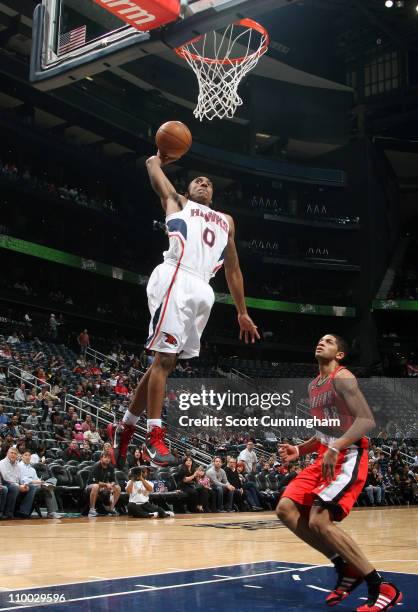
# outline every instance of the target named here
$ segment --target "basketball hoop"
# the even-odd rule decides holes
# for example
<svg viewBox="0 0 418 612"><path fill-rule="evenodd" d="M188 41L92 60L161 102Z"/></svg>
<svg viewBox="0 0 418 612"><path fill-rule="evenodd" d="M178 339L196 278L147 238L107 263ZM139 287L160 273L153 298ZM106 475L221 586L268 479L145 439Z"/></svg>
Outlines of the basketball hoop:
<svg viewBox="0 0 418 612"><path fill-rule="evenodd" d="M196 37L175 49L176 53L187 61L197 76L199 87L198 105L193 113L201 122L204 117L210 120L216 117L221 119L233 117L237 108L243 103L238 93L238 87L241 81L257 64L260 57L267 51L269 44L269 34L265 28L253 20L246 18L228 26L223 32L219 33L215 31ZM258 46L255 51L251 47L252 43L257 43L258 38ZM237 57L232 57L234 52L241 55Z"/></svg>

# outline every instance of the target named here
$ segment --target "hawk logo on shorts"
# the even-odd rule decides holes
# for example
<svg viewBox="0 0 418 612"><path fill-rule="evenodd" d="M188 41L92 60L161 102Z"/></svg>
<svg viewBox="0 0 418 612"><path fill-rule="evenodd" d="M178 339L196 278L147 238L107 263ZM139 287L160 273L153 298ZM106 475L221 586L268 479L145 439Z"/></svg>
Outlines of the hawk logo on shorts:
<svg viewBox="0 0 418 612"><path fill-rule="evenodd" d="M164 332L163 331L164 337L165 335L164 341L168 344L174 347L178 346L178 342L176 338L172 335L168 333Z"/></svg>

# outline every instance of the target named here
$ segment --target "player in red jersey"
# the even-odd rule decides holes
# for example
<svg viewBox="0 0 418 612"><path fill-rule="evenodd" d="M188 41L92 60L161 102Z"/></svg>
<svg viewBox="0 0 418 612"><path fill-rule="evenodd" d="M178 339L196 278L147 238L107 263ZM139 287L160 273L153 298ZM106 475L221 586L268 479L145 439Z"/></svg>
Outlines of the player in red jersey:
<svg viewBox="0 0 418 612"><path fill-rule="evenodd" d="M402 600L402 594L395 585L384 581L353 539L334 522L346 518L363 488L368 473L368 441L365 434L373 428L375 423L368 405L358 386L355 376L340 364L348 352L345 340L334 334L327 334L320 339L316 348L315 356L319 365L319 375L308 385L311 415L321 419L334 419L335 422L317 432L315 436L298 446L287 444L280 445L281 460L286 464L297 460L299 456L316 451L318 456L314 463L305 469L287 486L277 507L277 515L286 526L301 539L333 561L337 574L337 585L325 600L328 605L333 606L345 599L363 580L367 582L369 597L366 603L357 608L357 612L379 612L390 609Z"/></svg>

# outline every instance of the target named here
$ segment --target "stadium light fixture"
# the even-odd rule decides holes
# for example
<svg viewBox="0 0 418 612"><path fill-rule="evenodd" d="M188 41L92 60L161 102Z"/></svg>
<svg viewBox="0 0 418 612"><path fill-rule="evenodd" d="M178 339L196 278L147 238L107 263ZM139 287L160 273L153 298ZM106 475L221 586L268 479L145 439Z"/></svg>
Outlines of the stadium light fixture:
<svg viewBox="0 0 418 612"><path fill-rule="evenodd" d="M386 8L392 8L394 4L394 1L392 0L385 0L385 4Z"/></svg>

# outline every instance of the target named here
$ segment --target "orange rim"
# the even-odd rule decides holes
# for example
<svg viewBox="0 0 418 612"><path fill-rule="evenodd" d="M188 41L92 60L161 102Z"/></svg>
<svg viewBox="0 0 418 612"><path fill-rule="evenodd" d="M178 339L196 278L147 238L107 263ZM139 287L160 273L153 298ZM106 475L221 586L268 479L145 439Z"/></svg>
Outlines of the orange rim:
<svg viewBox="0 0 418 612"><path fill-rule="evenodd" d="M236 58L222 59L217 59L204 57L196 53L193 53L186 49L187 45L194 43L200 40L205 35L200 35L188 41L175 49L175 53L184 59L190 58L196 61L200 61L209 64L239 64L249 58L256 56L260 56L266 52L270 43L270 40L268 32L261 24L249 18L245 18L234 23L233 25L238 25L252 29L256 31L265 38L263 45L256 51L247 55Z"/></svg>

